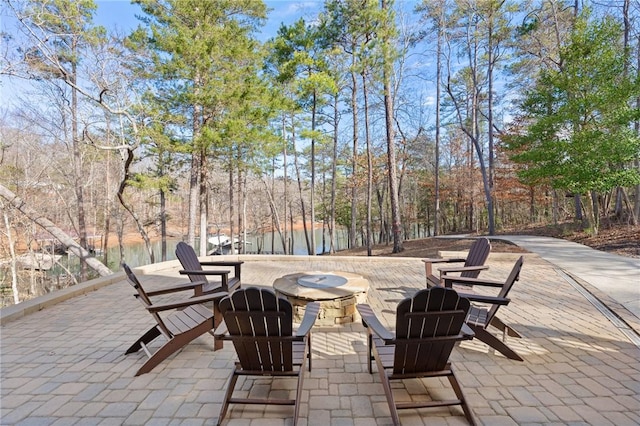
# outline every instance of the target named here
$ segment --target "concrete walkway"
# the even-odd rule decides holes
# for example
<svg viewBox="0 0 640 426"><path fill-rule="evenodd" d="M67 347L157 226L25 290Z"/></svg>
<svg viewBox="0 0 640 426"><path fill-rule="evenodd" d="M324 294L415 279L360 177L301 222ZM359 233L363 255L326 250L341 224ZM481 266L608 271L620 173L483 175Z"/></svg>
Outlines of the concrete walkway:
<svg viewBox="0 0 640 426"><path fill-rule="evenodd" d="M543 259L553 264L570 275L587 283L617 302L640 319L640 259L621 256L596 250L581 244L557 238L538 236L509 235L491 238L508 240L529 251L537 254ZM638 243L640 246L640 236L638 236Z"/></svg>
<svg viewBox="0 0 640 426"><path fill-rule="evenodd" d="M206 425L216 424L220 403L235 357L231 344L214 353L212 337L203 335L144 376L133 376L146 357L142 352L124 356L124 350L154 323L151 317L132 296L133 290L121 276L102 288L57 302L55 293L29 305L42 309L26 315L4 315L0 332L0 425ZM523 339L508 338L507 343L524 358L525 362L510 361L477 340L462 343L452 354L452 362L478 424L492 425L547 424L640 425L640 348L579 289L588 282L575 286L565 278L574 272L564 270L535 253L526 255L521 277L510 294L513 302L499 310L499 317L522 333ZM313 328L313 369L305 378L300 425L391 425L388 407L378 375L367 373L366 337L362 325L358 323ZM371 282L367 301L389 327L393 327L397 302L426 286L421 259L401 258L271 256L246 256L243 268L243 286L271 286L276 278L297 271L342 271L360 274ZM238 406L231 406L225 425L291 425L292 407ZM452 394L446 380L408 380L393 389L398 400L450 398ZM466 424L458 407L401 411L401 420L405 425ZM182 281L175 261L136 269L145 287L155 288ZM295 383L262 379L246 379L237 385L241 394L280 395L290 393ZM490 254L488 271L482 273L488 278L504 280L519 254ZM638 318L610 296L596 292L597 300L614 309L617 317ZM618 263L598 269L603 272L621 273ZM585 265L592 259L582 258Z"/></svg>

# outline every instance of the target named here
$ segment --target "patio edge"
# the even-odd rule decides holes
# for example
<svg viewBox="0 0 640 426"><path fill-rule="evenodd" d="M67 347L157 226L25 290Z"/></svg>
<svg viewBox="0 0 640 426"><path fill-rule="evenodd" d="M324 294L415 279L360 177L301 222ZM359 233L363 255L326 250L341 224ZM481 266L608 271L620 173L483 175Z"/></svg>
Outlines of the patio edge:
<svg viewBox="0 0 640 426"><path fill-rule="evenodd" d="M117 272L110 275L98 278L63 289L16 304L6 307L0 308L0 326L23 317L27 315L57 304L66 300L82 295L123 280L124 276L124 272Z"/></svg>

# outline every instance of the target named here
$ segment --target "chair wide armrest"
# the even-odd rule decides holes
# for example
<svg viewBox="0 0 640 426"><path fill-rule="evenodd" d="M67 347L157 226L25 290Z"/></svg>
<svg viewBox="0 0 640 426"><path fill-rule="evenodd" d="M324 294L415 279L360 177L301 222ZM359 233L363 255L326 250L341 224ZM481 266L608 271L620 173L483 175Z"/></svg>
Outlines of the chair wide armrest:
<svg viewBox="0 0 640 426"><path fill-rule="evenodd" d="M228 293L224 292L219 292L217 293L211 293L206 295L195 297L189 299L178 301L159 304L154 304L147 307L148 311L152 313L181 308L204 303L218 300L228 295Z"/></svg>
<svg viewBox="0 0 640 426"><path fill-rule="evenodd" d="M231 272L224 270L206 270L208 271L200 270L180 270L179 273L183 275L227 275Z"/></svg>
<svg viewBox="0 0 640 426"><path fill-rule="evenodd" d="M467 260L464 258L423 258L422 261L425 265L425 271L428 276L432 274L432 265L434 264L441 263L464 262Z"/></svg>
<svg viewBox="0 0 640 426"><path fill-rule="evenodd" d="M209 284L205 281L198 281L194 282L190 282L179 284L172 286L146 292L148 296L154 296L183 291L192 290L198 287L202 287L204 285Z"/></svg>
<svg viewBox="0 0 640 426"><path fill-rule="evenodd" d="M460 293L459 291L458 295L467 299L474 302L490 304L501 305L507 305L510 303L510 299L508 298L477 294L467 293Z"/></svg>
<svg viewBox="0 0 640 426"><path fill-rule="evenodd" d="M296 336L303 336L307 335L315 323L319 313L320 307L320 302L310 302L306 304L304 316L302 320L300 326L296 332Z"/></svg>
<svg viewBox="0 0 640 426"><path fill-rule="evenodd" d="M362 318L363 324L371 329L371 331L377 335L382 339L386 341L393 340L395 337L394 333L388 330L379 320L371 308L368 304L357 304L356 307L358 311Z"/></svg>
<svg viewBox="0 0 640 426"><path fill-rule="evenodd" d="M485 265L482 265L478 266L472 266L450 267L446 267L438 268L441 274L445 274L451 272L477 271L488 270L489 266Z"/></svg>
<svg viewBox="0 0 640 426"><path fill-rule="evenodd" d="M427 263L450 263L465 262L467 258L424 258L423 257L422 262Z"/></svg>
<svg viewBox="0 0 640 426"><path fill-rule="evenodd" d="M503 282L487 280L476 278L461 277L455 276L450 276L444 275L442 278L444 282L445 287L451 287L454 282L469 285L473 285L495 287L503 287L505 283Z"/></svg>
<svg viewBox="0 0 640 426"><path fill-rule="evenodd" d="M201 266L237 266L241 265L245 262L243 261L201 261L203 262L199 262Z"/></svg>

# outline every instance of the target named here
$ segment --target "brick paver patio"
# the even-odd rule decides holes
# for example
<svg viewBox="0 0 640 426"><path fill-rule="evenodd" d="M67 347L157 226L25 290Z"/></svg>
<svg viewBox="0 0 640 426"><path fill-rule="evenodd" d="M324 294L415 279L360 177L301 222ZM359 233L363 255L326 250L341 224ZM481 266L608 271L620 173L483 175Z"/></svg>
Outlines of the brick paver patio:
<svg viewBox="0 0 640 426"><path fill-rule="evenodd" d="M225 387L235 355L230 344L213 353L212 336L204 335L145 375L133 377L145 356L143 352L124 356L125 349L152 325L152 319L132 295L134 290L123 280L6 323L0 328L1 379L0 418L1 425L192 425L215 424ZM523 334L523 339L508 338L509 345L525 358L524 363L506 359L478 341L465 342L453 351L452 361L475 416L480 424L494 425L525 424L569 424L620 425L640 424L640 349L548 263L534 254L527 254L519 283L511 290L511 305L500 309L500 317ZM386 399L377 374L368 374L366 364L366 342L362 325L358 322L344 325L316 327L313 331L313 369L305 378L300 424L306 425L391 425ZM388 325L393 325L395 306L402 299L425 286L423 263L417 258L383 258L247 256L243 268L243 286L270 286L277 277L299 271L343 271L361 274L371 282L368 301ZM292 407L232 406L225 423L231 425L291 425ZM399 414L404 425L467 424L459 407L403 411ZM449 388L442 380L410 380L395 389L398 400L452 395ZM148 288L183 281L175 261L138 269L141 280ZM248 379L237 386L243 393L286 393L294 387L294 382ZM493 279L505 279L518 255L492 253L488 262L490 270L482 274Z"/></svg>

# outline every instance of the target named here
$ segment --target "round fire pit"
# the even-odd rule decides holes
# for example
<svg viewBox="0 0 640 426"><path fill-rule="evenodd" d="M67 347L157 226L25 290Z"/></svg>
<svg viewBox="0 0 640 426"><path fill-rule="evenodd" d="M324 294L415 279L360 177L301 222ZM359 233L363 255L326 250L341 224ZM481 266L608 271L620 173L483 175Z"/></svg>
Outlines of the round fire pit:
<svg viewBox="0 0 640 426"><path fill-rule="evenodd" d="M344 272L303 272L286 275L275 280L273 286L276 293L285 297L292 303L294 310L294 316L297 321L301 321L307 302L312 301L319 301L321 306L317 324L322 325L332 325L352 322L357 320L357 311L355 305L359 303L365 303L369 286L368 281L360 275Z"/></svg>

